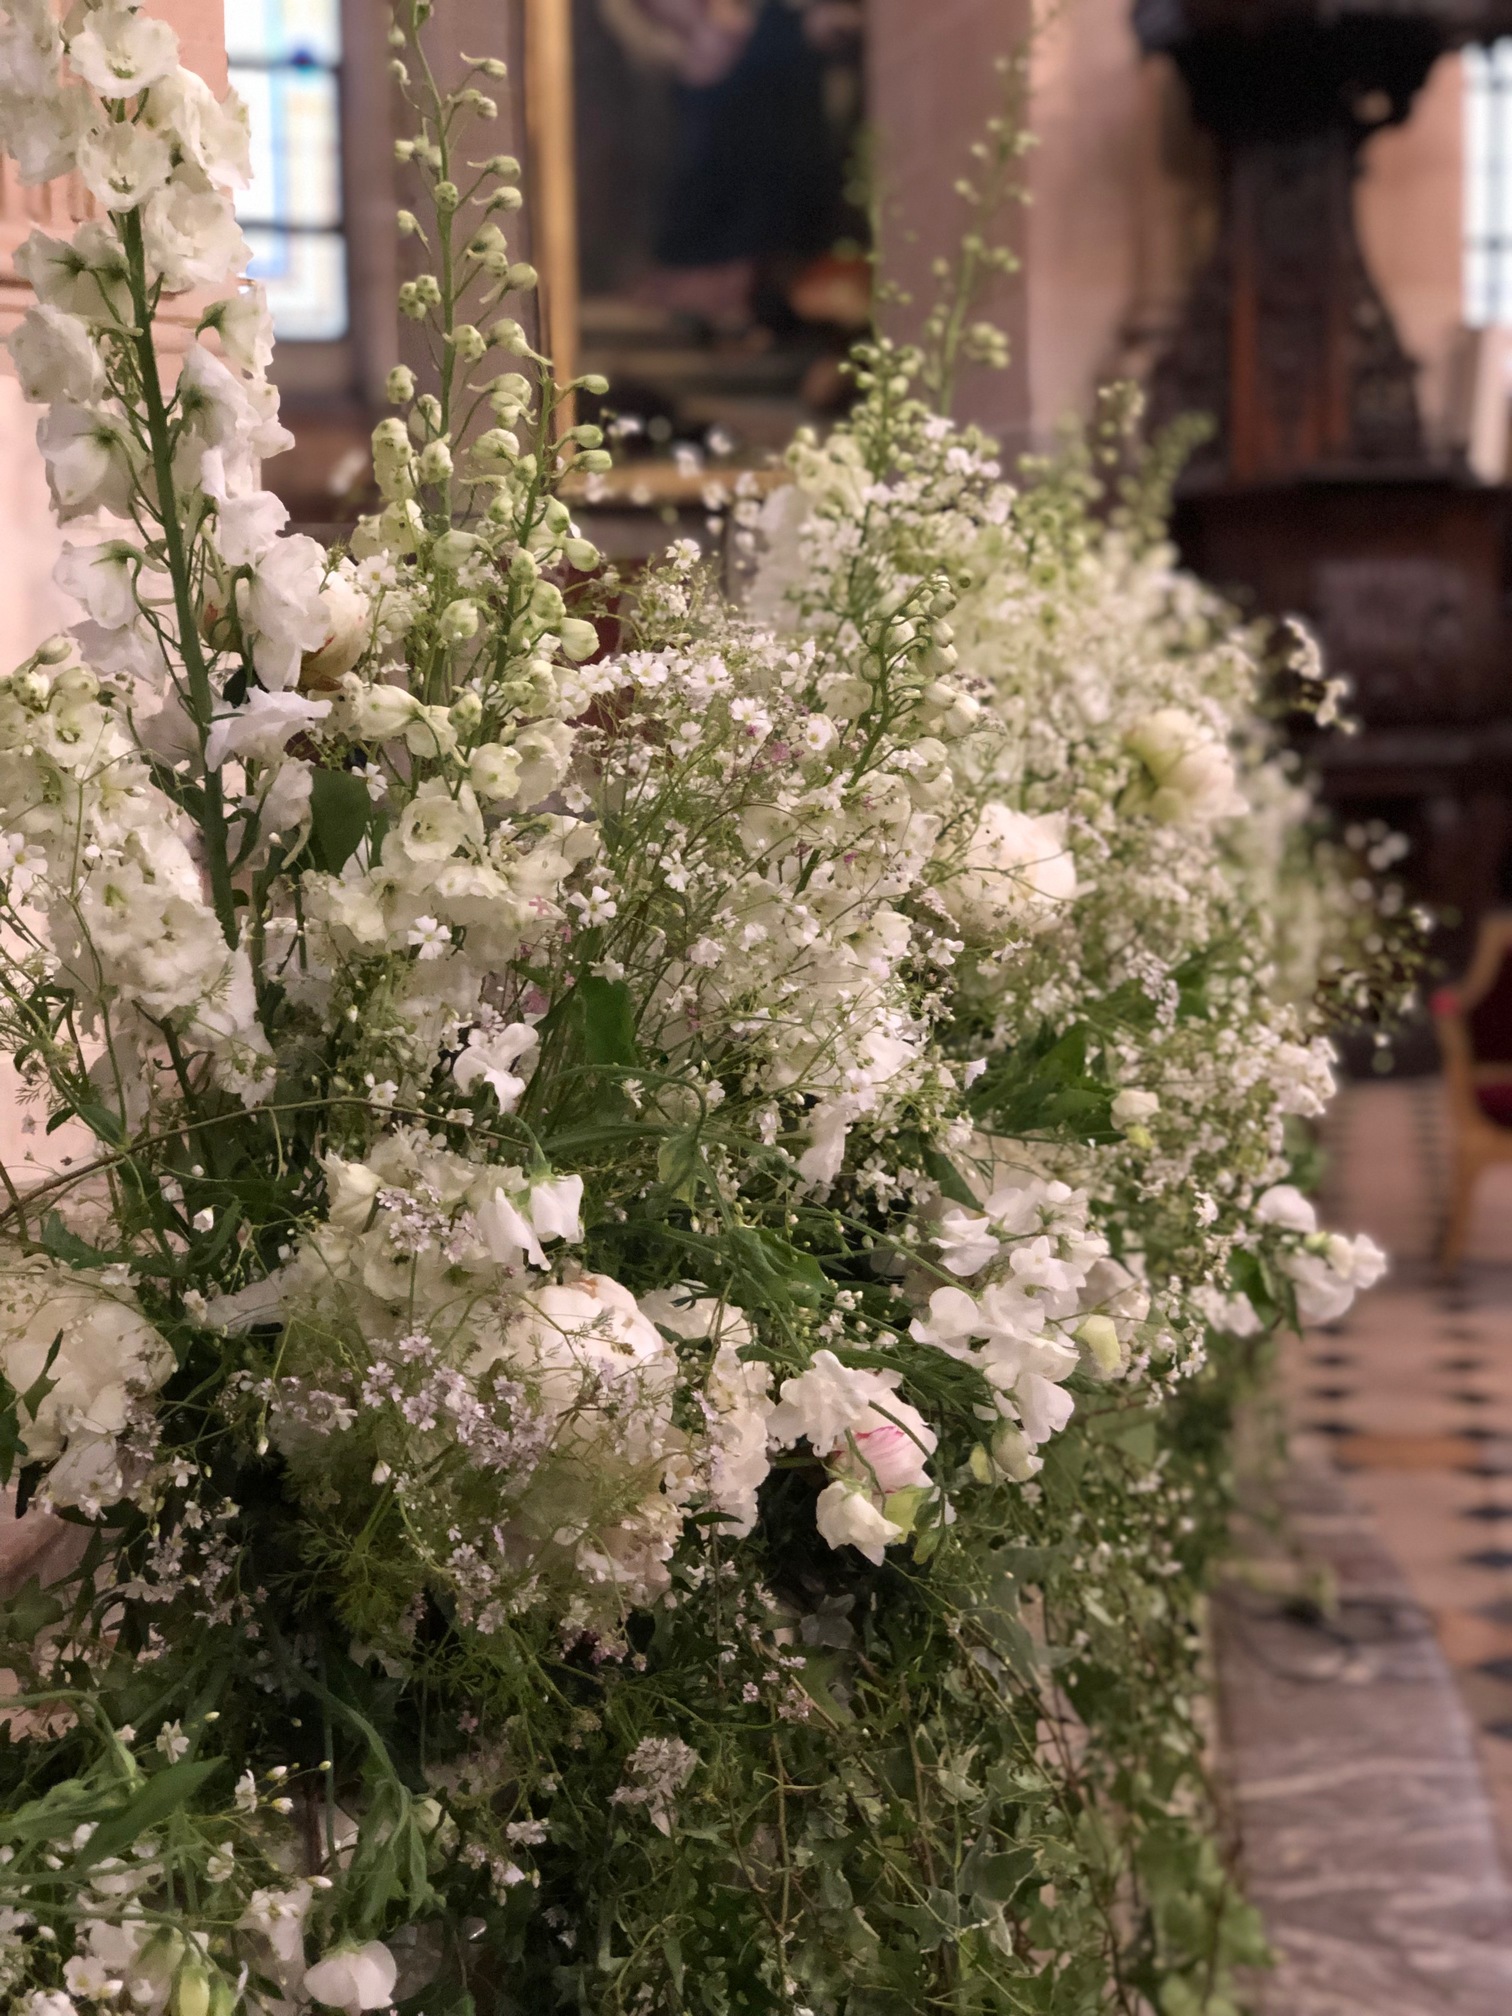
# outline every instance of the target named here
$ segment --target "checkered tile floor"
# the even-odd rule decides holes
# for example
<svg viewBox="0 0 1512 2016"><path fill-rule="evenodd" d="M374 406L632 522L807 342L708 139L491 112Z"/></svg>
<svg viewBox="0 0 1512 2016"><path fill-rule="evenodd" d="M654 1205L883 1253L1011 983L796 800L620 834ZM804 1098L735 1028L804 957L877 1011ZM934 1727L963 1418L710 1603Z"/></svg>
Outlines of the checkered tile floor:
<svg viewBox="0 0 1512 2016"><path fill-rule="evenodd" d="M1434 1625L1478 1732L1485 1772L1496 1802L1505 1854L1512 1864L1512 1166L1486 1178L1469 1258L1457 1281L1441 1283L1430 1265L1445 1187L1442 1095L1435 1081L1356 1086L1345 1093L1331 1122L1327 1220L1343 1229L1367 1229L1394 1253L1393 1273L1342 1322L1286 1345L1282 1389L1288 1426L1344 1472L1351 1495L1367 1507Z"/></svg>

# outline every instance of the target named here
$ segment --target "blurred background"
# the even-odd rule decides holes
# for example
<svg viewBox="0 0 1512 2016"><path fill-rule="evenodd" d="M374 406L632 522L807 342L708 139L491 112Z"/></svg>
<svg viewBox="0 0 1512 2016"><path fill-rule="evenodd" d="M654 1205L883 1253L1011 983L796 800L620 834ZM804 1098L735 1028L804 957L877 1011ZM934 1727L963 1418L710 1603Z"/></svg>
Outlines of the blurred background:
<svg viewBox="0 0 1512 2016"><path fill-rule="evenodd" d="M1010 105L1036 136L1000 224L1018 259L979 306L1010 338L1008 368L964 370L956 409L991 429L1010 458L1048 445L1115 378L1143 385L1155 424L1198 411L1212 428L1184 475L1175 531L1189 564L1257 610L1305 615L1351 686L1363 732L1317 751L1331 802L1362 832L1405 835L1410 889L1439 907L1441 971L1464 968L1481 919L1512 893L1512 681L1509 677L1509 323L1512 319L1512 0L1059 0L1034 23L1026 0L436 0L437 47L508 60L499 142L522 158L527 204L515 236L542 273L541 332L566 370L604 372L617 471L582 507L610 551L633 558L678 530L713 543L739 474L767 470L797 424L829 425L848 397L840 361L875 309L895 334L916 333L975 214L958 190L988 119ZM368 504L366 443L389 367L406 349L394 299L405 269L393 215L405 199L381 6L365 0L160 0L212 75L222 63L252 111L256 172L241 209L281 337L276 370L298 446L269 470L302 526L338 533ZM0 394L0 518L10 562L0 644L19 656L58 618L27 418L8 379ZM0 314L19 301L6 253L67 192L25 192L0 184ZM1425 1069L1436 1054L1426 1020L1398 1061Z"/></svg>

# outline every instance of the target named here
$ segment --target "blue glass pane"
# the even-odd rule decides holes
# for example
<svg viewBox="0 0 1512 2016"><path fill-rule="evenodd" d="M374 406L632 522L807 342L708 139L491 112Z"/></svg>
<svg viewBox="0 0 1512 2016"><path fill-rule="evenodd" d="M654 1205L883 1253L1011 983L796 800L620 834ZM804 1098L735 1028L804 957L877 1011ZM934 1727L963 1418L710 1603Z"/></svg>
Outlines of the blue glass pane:
<svg viewBox="0 0 1512 2016"><path fill-rule="evenodd" d="M226 0L226 45L230 62L335 64L341 53L340 0Z"/></svg>
<svg viewBox="0 0 1512 2016"><path fill-rule="evenodd" d="M335 76L322 71L249 69L232 66L229 80L248 105L252 137L252 182L237 200L238 213L247 223L333 228L341 222L339 95Z"/></svg>
<svg viewBox="0 0 1512 2016"><path fill-rule="evenodd" d="M277 335L287 341L334 341L346 335L349 320L345 242L338 232L300 233L247 229L246 236L252 251L249 276L264 281Z"/></svg>
<svg viewBox="0 0 1512 2016"><path fill-rule="evenodd" d="M1473 326L1512 322L1512 39L1504 39L1489 47L1465 52L1464 196L1465 260L1465 320Z"/></svg>

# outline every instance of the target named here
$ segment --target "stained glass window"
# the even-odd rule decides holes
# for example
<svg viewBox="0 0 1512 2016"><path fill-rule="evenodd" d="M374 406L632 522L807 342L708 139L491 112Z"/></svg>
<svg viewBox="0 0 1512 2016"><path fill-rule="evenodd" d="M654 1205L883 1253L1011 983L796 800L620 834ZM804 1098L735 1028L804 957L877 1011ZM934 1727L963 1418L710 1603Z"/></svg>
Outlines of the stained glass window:
<svg viewBox="0 0 1512 2016"><path fill-rule="evenodd" d="M1473 327L1512 323L1512 37L1486 47L1468 49L1464 57L1466 86L1465 318Z"/></svg>
<svg viewBox="0 0 1512 2016"><path fill-rule="evenodd" d="M231 82L250 108L253 180L238 202L238 213L254 257L249 272L265 283L278 336L288 341L330 341L345 336L348 326L347 265L342 209L340 131L340 0L228 0L225 23Z"/></svg>

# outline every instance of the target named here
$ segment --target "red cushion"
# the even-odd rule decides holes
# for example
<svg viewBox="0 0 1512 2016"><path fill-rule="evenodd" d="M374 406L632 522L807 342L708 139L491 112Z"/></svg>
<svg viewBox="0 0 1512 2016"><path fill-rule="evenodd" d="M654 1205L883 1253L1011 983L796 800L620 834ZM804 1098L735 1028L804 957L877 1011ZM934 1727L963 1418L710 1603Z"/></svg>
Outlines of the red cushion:
<svg viewBox="0 0 1512 2016"><path fill-rule="evenodd" d="M1495 1124L1506 1127L1512 1127L1512 1081L1487 1083L1476 1087L1477 1103L1482 1113Z"/></svg>
<svg viewBox="0 0 1512 2016"><path fill-rule="evenodd" d="M1499 1063L1512 1062L1512 960L1504 956L1492 986L1466 1016L1473 1053L1478 1061Z"/></svg>

